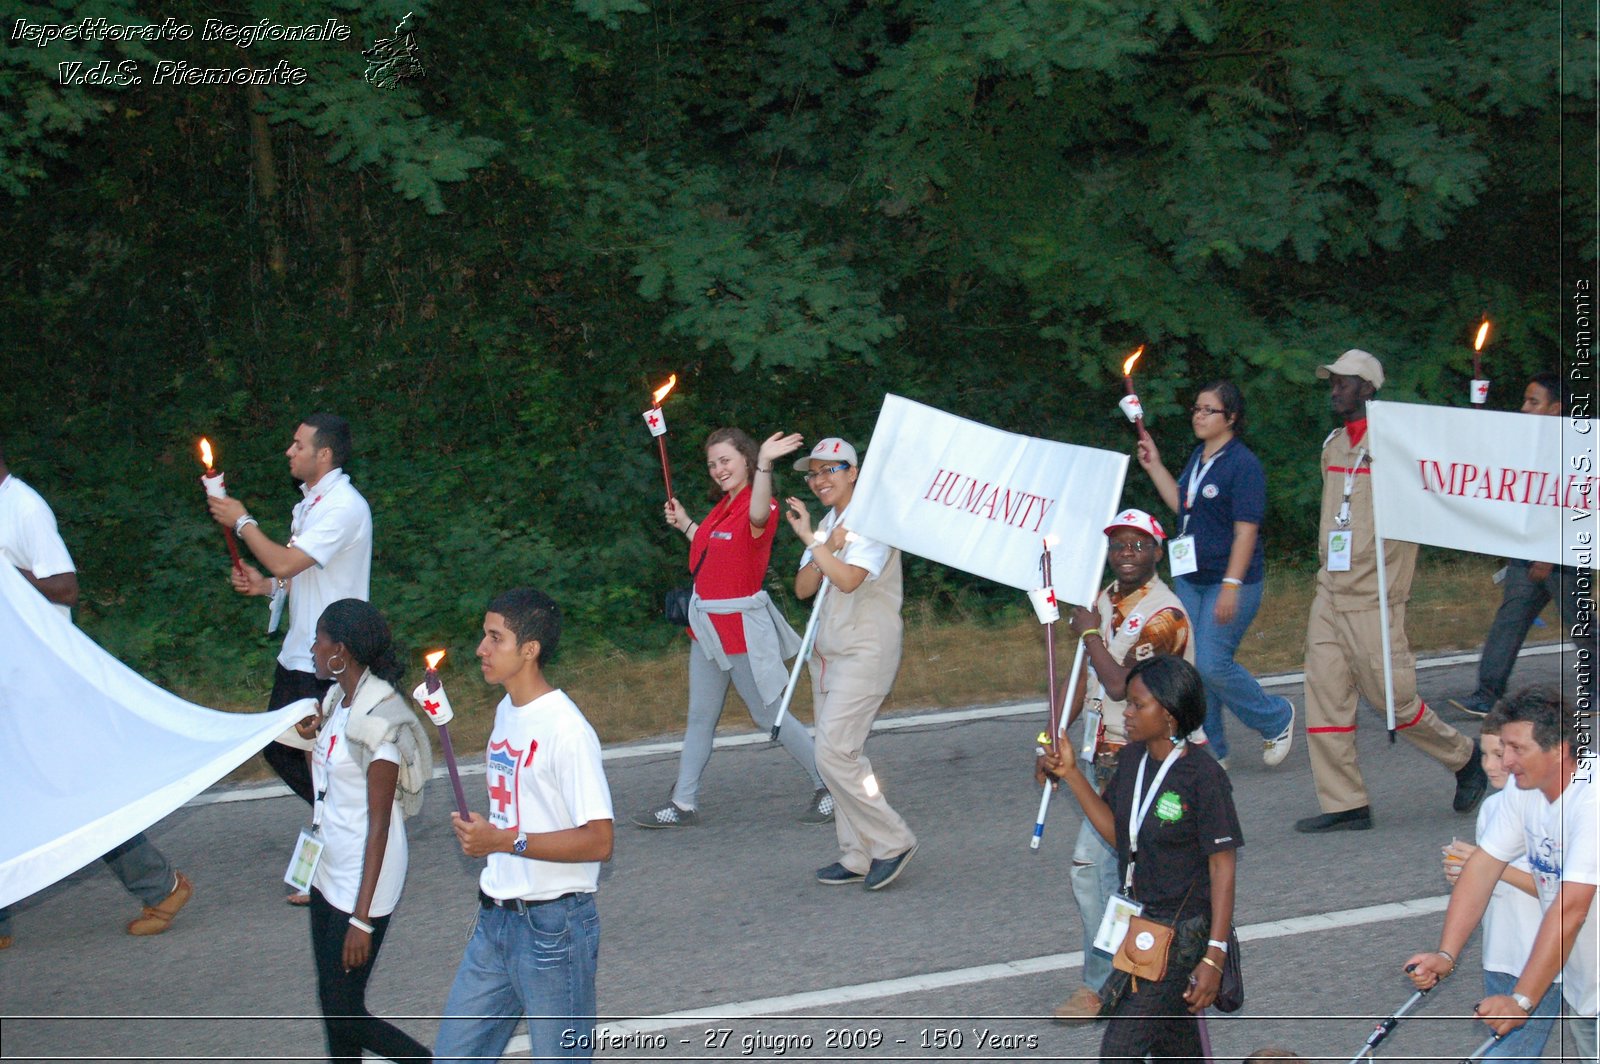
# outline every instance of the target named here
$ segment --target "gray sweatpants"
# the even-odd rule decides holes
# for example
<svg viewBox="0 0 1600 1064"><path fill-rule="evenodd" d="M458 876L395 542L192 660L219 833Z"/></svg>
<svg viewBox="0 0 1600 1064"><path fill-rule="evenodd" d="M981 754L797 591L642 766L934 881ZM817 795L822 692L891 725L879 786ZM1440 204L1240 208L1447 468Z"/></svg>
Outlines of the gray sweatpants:
<svg viewBox="0 0 1600 1064"><path fill-rule="evenodd" d="M763 730L770 729L782 695L768 703L762 701L746 654L729 655L730 671L724 672L696 646L690 649L688 713L679 776L671 798L683 809L696 809L701 776L710 757L717 724L722 714L730 681L744 702L753 722ZM779 736L783 746L810 778L813 790L824 786L816 768L811 735L802 724L787 718Z"/></svg>

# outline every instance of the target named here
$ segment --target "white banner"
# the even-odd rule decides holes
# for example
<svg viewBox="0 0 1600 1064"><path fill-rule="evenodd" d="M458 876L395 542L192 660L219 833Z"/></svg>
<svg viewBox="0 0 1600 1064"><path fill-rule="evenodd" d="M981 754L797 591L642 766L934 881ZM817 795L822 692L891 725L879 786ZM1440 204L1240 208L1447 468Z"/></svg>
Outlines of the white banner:
<svg viewBox="0 0 1600 1064"><path fill-rule="evenodd" d="M265 714L230 714L197 707L151 684L101 649L41 596L10 564L0 564L0 716L0 809L6 810L0 833L0 906L19 900L72 873L159 820L235 768L304 714L299 706Z"/></svg>
<svg viewBox="0 0 1600 1064"><path fill-rule="evenodd" d="M1373 454L1372 487L1379 530L1384 537L1492 555L1592 568L1596 538L1595 502L1600 483L1596 457L1595 420L1372 401L1367 407Z"/></svg>
<svg viewBox="0 0 1600 1064"><path fill-rule="evenodd" d="M1106 540L1103 529L1118 511L1128 460L1127 455L1004 432L891 394L886 395L851 504L851 530L903 550L1027 592L1041 585L1040 560L1045 537L1054 537L1052 552L1053 584L1060 599L1085 606L1092 602L1102 583Z"/></svg>

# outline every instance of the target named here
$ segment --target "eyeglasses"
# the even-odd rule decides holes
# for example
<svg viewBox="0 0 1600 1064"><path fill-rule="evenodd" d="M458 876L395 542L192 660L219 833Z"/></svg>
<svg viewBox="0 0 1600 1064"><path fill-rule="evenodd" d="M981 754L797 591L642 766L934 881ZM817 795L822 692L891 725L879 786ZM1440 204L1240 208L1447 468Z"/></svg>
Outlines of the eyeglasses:
<svg viewBox="0 0 1600 1064"><path fill-rule="evenodd" d="M1156 549L1156 543L1142 540L1123 542L1111 541L1108 546L1108 554L1129 553L1140 555Z"/></svg>
<svg viewBox="0 0 1600 1064"><path fill-rule="evenodd" d="M1224 409L1199 405L1191 406L1191 414L1194 416L1207 416L1227 413Z"/></svg>
<svg viewBox="0 0 1600 1064"><path fill-rule="evenodd" d="M808 472L803 475L803 479L808 483L812 482L818 477L826 475L831 476L844 472L850 468L849 463L840 463L832 466L825 466L818 470L812 472Z"/></svg>

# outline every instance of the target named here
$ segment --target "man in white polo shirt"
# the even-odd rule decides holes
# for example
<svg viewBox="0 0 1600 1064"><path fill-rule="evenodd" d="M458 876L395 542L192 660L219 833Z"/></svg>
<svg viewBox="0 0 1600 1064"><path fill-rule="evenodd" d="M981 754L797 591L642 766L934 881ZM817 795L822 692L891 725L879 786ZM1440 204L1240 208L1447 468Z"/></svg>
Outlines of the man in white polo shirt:
<svg viewBox="0 0 1600 1064"><path fill-rule="evenodd" d="M70 621L72 607L78 602L79 586L73 559L59 533L52 509L35 490L10 473L0 448L0 559L12 565ZM145 936L162 933L193 894L189 879L173 869L165 856L140 832L101 857L128 891L144 903L143 913L126 927L130 935ZM0 908L0 949L7 949L13 942L9 908Z"/></svg>
<svg viewBox="0 0 1600 1064"><path fill-rule="evenodd" d="M1462 871L1450 899L1438 950L1413 956L1404 965L1416 986L1425 990L1452 973L1508 862L1527 856L1544 914L1527 961L1511 993L1484 998L1475 1008L1479 1018L1499 1035L1526 1024L1530 1011L1560 973L1570 1016L1560 1059L1596 1061L1597 966L1600 962L1600 920L1596 914L1596 888L1600 881L1600 791L1594 786L1592 755L1579 760L1580 737L1592 735L1593 709L1578 709L1554 689L1532 686L1505 700L1496 712L1505 716L1501 729L1504 764L1516 781Z"/></svg>
<svg viewBox="0 0 1600 1064"><path fill-rule="evenodd" d="M326 606L345 597L369 601L373 534L370 508L342 469L351 454L351 433L347 420L327 412L308 415L297 427L286 453L290 474L301 483L302 499L293 509L288 542L280 545L265 533L239 500L229 497L209 499L210 511L218 523L232 529L268 571L268 576L246 564L232 573L233 586L239 593L272 598L270 630L275 630L286 599L290 625L277 661L268 712L305 698L319 699L332 681L317 680L311 650L317 621ZM309 805L314 799L306 751L311 747L291 730L264 750L265 758L277 774Z"/></svg>

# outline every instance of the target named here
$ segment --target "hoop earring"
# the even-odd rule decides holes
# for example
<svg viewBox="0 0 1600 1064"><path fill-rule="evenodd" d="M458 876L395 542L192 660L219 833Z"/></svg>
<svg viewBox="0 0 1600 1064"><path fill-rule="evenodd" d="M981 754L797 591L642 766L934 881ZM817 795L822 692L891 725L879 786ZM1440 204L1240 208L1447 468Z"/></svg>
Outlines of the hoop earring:
<svg viewBox="0 0 1600 1064"><path fill-rule="evenodd" d="M331 660L329 663L329 671L335 677L343 675L347 671L348 665L348 660L341 660L340 664L338 668L334 668Z"/></svg>

